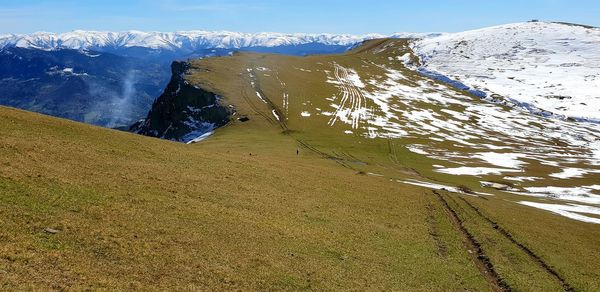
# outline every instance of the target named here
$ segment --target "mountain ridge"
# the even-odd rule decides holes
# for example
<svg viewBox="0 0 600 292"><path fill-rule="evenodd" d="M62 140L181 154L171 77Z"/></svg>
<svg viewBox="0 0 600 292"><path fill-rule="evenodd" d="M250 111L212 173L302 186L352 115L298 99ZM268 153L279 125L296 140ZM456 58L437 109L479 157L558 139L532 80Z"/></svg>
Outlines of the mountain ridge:
<svg viewBox="0 0 600 292"><path fill-rule="evenodd" d="M195 50L207 48L222 48L235 49L260 46L271 47L286 45L296 45L314 43L320 43L328 45L341 45L348 46L365 40L385 37L408 38L426 37L440 35L436 33L396 33L392 35L372 34L357 35L347 34L313 33L277 33L273 32L245 33L226 31L208 31L200 30L169 32L146 32L134 30L119 32L74 30L70 32L61 33L43 32L37 32L30 34L9 34L0 36L0 48L13 47L22 47L42 49L52 49L67 48L72 49L119 48L143 47L152 49L175 50Z"/></svg>

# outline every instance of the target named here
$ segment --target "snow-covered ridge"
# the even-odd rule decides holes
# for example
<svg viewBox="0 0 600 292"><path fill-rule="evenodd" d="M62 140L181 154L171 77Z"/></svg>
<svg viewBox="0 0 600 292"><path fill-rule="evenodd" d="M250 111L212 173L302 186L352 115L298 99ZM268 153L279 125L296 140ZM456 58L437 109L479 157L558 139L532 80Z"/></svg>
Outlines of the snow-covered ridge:
<svg viewBox="0 0 600 292"><path fill-rule="evenodd" d="M7 47L35 48L48 50L65 48L70 49L79 49L118 48L141 47L154 49L177 50L181 49L188 50L193 50L209 48L216 48L231 49L262 46L269 47L315 43L346 46L370 39L388 37L405 37L409 38L422 37L438 34L398 33L391 36L376 34L357 35L341 34L269 33L244 33L224 31L219 32L207 31L185 31L165 33L161 32L148 32L136 31L116 32L78 31L58 33L41 32L23 35L14 34L0 35L0 49Z"/></svg>
<svg viewBox="0 0 600 292"><path fill-rule="evenodd" d="M600 28L545 22L529 22L504 25L458 33L446 34L436 37L422 39L414 43L413 50L419 55L424 69L444 75L468 86L487 93L489 98L496 94L506 98L516 104L535 111L541 109L543 113L575 118L600 121Z"/></svg>

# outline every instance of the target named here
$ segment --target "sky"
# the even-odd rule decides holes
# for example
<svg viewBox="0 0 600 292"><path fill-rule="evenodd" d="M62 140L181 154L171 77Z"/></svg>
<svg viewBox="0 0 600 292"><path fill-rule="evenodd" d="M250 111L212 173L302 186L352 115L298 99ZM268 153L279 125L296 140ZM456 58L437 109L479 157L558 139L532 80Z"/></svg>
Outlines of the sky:
<svg viewBox="0 0 600 292"><path fill-rule="evenodd" d="M0 33L29 33L38 31L65 32L74 30L121 31L131 30L152 31L208 30L224 30L246 32L320 32L357 34L372 33L390 34L396 32L455 32L495 25L537 19L551 21L561 21L600 26L600 0L441 0L310 0L296 1L274 0L215 0L195 1L173 0L105 0L101 1L41 0L0 0Z"/></svg>

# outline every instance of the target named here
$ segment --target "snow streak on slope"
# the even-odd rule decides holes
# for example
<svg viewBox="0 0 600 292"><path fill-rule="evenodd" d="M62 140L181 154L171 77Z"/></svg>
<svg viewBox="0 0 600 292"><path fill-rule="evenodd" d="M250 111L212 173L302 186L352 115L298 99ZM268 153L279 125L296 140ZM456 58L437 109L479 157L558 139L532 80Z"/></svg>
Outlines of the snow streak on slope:
<svg viewBox="0 0 600 292"><path fill-rule="evenodd" d="M577 204L564 204L566 205L553 204L539 203L523 201L520 204L549 211L575 220L591 223L600 224L600 219L593 217L582 215L585 214L600 215L600 208Z"/></svg>
<svg viewBox="0 0 600 292"><path fill-rule="evenodd" d="M368 39L381 38L386 36L377 34L355 35L342 34L266 33L244 33L223 31L219 32L207 31L185 31L165 33L161 32L143 32L139 31L113 32L82 31L78 30L61 34L42 32L25 35L12 34L0 36L0 49L7 47L19 47L49 50L62 48L79 50L84 49L121 48L140 47L153 49L176 50L182 49L191 51L208 48L235 49L249 47L270 47L316 43L328 45L334 45L349 46ZM440 34L398 33L391 36L393 37L411 38L435 36Z"/></svg>
<svg viewBox="0 0 600 292"><path fill-rule="evenodd" d="M554 23L531 22L505 25L423 39L414 43L413 50L419 55L424 69L442 74L473 88L484 91L492 98L495 94L507 98L516 104L538 113L600 121L600 28L594 28Z"/></svg>

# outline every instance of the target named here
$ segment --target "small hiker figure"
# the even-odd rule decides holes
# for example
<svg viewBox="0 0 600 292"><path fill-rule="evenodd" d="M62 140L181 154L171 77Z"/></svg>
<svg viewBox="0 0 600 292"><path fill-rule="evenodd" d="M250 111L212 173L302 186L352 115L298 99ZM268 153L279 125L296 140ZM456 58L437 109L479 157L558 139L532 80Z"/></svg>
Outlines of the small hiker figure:
<svg viewBox="0 0 600 292"><path fill-rule="evenodd" d="M299 154L299 149L297 147L296 153L298 157Z"/></svg>

